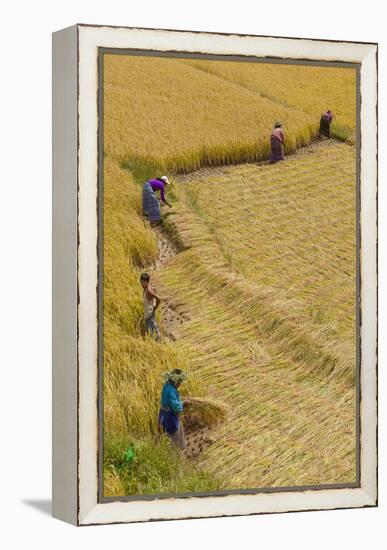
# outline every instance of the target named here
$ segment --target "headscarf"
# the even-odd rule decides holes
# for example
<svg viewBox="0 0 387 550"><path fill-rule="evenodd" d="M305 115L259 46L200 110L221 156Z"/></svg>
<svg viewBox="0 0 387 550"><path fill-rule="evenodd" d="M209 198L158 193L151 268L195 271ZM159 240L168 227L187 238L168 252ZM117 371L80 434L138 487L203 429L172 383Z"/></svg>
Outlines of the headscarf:
<svg viewBox="0 0 387 550"><path fill-rule="evenodd" d="M182 382L187 379L187 374L183 371L179 369L175 369L171 371L166 373L165 373L164 377L166 382L171 382L175 384L176 383Z"/></svg>

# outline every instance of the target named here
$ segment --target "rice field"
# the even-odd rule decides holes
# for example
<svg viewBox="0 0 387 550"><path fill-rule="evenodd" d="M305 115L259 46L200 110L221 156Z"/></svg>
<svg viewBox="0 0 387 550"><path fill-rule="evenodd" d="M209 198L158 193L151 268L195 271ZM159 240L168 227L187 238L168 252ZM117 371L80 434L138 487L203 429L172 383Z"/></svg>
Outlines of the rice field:
<svg viewBox="0 0 387 550"><path fill-rule="evenodd" d="M243 63L211 61L187 60L186 62L196 68L231 83L236 84L263 97L279 103L286 107L295 108L313 116L316 121L321 114L329 108L335 114L336 120L333 125L332 132L355 140L356 102L356 96L354 92L356 81L356 71L352 68L346 68L280 64L279 66L268 63Z"/></svg>
<svg viewBox="0 0 387 550"><path fill-rule="evenodd" d="M317 132L320 109L331 108L348 136L355 130L353 70L279 66L275 74L264 64L255 76L247 64L106 55L104 94L104 428L104 492L106 496L353 482L356 478L355 443L355 324L356 288L355 239L356 163L354 145L331 141L304 148L277 165L252 163L268 155L267 137L275 119L283 120L290 150L309 142ZM181 393L190 398L201 421L213 426L210 445L192 460L179 455L157 431L156 420L164 372L179 367L191 374ZM165 214L162 232L151 229L141 216L141 184L164 169L175 173L169 197L174 207ZM142 325L142 291L138 278L143 269L149 272L163 303L158 319L164 336L161 344L144 335ZM178 243L165 253L163 247L168 240ZM291 79L291 69L297 69L297 78ZM125 460L129 448L134 458Z"/></svg>
<svg viewBox="0 0 387 550"><path fill-rule="evenodd" d="M356 244L355 225L356 221L355 182L356 159L354 147L329 141L326 145L310 147L309 154L287 158L285 165L266 166L244 165L211 171L196 172L178 180L189 185L179 185L179 195L201 218L212 233L230 268L257 284L267 286L281 292L284 298L296 298L303 306L305 313L313 319L318 318L331 325L331 330L353 343L353 329L355 322ZM326 214L334 210L334 218Z"/></svg>
<svg viewBox="0 0 387 550"><path fill-rule="evenodd" d="M276 79L266 72L271 68L265 64L229 62L224 63L192 60L104 55L104 94L105 154L124 162L150 163L164 170L183 173L205 166L232 164L265 159L268 155L268 137L275 121L279 119L283 122L286 133L286 148L288 152L310 142L317 132L321 112L330 107L336 110L339 123L350 134L355 126L355 73L353 69L275 66ZM297 71L296 77L291 77L293 71ZM271 95L267 93L268 86L272 91Z"/></svg>
<svg viewBox="0 0 387 550"><path fill-rule="evenodd" d="M179 350L167 343L161 344L143 336L141 323L142 311L142 296L139 278L142 269L157 259L157 244L155 234L143 220L141 212L141 192L130 177L111 160L106 159L104 165L105 192L104 197L104 213L110 222L105 224L104 247L104 314L103 319L104 341L104 370L103 385L104 407L104 472L105 496L123 495L132 493L157 492L193 491L201 487L220 488L202 472L196 472L192 465L183 463L166 442L157 438L157 419L160 389L164 373L174 368L189 368L185 357ZM187 395L202 396L200 385L192 376L186 385ZM128 465L123 458L128 449L133 447L136 460L133 465ZM137 461L144 461L137 473Z"/></svg>
<svg viewBox="0 0 387 550"><path fill-rule="evenodd" d="M193 320L179 331L176 347L183 347L186 357L191 357L191 369L206 387L209 394L230 404L235 414L219 432L217 441L199 460L215 476L221 472L228 480L230 487L278 486L349 482L355 480L355 217L355 166L353 149L345 144L319 148L309 155L287 160L268 175L269 167L248 165L192 175L180 181L181 203L173 218L189 250L178 255L162 275L164 293L183 305L184 309ZM342 167L340 200L336 201L331 192L336 185L338 161ZM325 169L317 179L308 177L323 160ZM332 228L342 223L347 230L335 234ZM243 198L237 209L235 198L238 191ZM324 198L324 216L317 206ZM228 224L232 210L235 225ZM246 211L247 206L251 206L255 216ZM205 192L210 188L213 192L210 198ZM317 283L325 278L326 285Z"/></svg>
<svg viewBox="0 0 387 550"><path fill-rule="evenodd" d="M233 83L213 76L188 65L182 60L106 55L104 65L105 84L104 89L105 148L105 154L118 158L120 162L131 161L151 162L165 170L177 172L189 172L202 166L230 164L266 158L268 154L268 136L275 121L280 118L288 129L287 138L287 147L289 151L302 144L308 143L316 132L316 122L312 116L292 107L287 107ZM152 75L151 83L148 75Z"/></svg>

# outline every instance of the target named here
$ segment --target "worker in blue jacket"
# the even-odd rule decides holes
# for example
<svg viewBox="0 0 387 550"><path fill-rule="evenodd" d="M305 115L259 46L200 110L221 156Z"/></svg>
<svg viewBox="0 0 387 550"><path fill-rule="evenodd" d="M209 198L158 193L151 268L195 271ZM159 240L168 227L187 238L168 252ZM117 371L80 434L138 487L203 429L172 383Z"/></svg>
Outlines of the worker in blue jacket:
<svg viewBox="0 0 387 550"><path fill-rule="evenodd" d="M184 431L181 418L181 414L187 402L181 400L178 389L181 384L186 378L186 373L180 369L175 369L165 375L165 381L162 390L158 423L162 430L173 442L179 449L184 449L186 446Z"/></svg>

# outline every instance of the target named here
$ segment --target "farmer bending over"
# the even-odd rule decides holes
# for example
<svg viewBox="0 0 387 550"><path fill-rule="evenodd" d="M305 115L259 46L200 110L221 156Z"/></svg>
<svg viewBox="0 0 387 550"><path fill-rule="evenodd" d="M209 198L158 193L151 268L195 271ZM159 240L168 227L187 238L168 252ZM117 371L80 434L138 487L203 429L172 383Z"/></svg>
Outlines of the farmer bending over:
<svg viewBox="0 0 387 550"><path fill-rule="evenodd" d="M149 284L150 280L150 277L148 273L142 273L140 278L140 282L143 289L144 311L144 318L146 333L150 333L151 336L155 336L157 341L160 339L160 331L155 317L155 313L160 303L160 299L151 288Z"/></svg>
<svg viewBox="0 0 387 550"><path fill-rule="evenodd" d="M187 402L181 400L178 389L181 384L187 377L186 373L180 369L175 369L165 375L165 381L162 390L158 423L162 430L173 442L179 449L184 449L186 446L184 431L181 416L184 406Z"/></svg>
<svg viewBox="0 0 387 550"><path fill-rule="evenodd" d="M160 178L152 179L148 180L148 182L154 192L159 191L160 191L160 196L161 202L162 202L172 208L172 204L167 201L165 197L165 185L170 185L170 182L167 176L163 176Z"/></svg>

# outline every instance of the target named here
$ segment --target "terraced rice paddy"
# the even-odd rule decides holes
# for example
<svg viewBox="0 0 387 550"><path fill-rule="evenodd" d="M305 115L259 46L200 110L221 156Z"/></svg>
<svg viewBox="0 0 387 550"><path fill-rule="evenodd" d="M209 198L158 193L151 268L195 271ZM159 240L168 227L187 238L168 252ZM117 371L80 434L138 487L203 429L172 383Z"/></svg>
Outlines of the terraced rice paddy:
<svg viewBox="0 0 387 550"><path fill-rule="evenodd" d="M231 405L234 417L218 432L216 441L199 460L215 475L220 472L228 479L230 488L350 482L355 480L355 263L355 177L354 153L351 147L344 144L315 149L310 155L287 160L282 167L258 167L250 165L191 175L180 182L183 206L173 217L189 249L178 255L162 275L164 293L182 304L192 319L177 332L177 344L190 359L193 375L206 385L208 393ZM333 189L337 176L338 161L342 169L340 202L335 200ZM323 154L325 169L317 178L310 176L321 162ZM347 229L335 238L332 228L343 223ZM308 228L303 244L294 230L295 225L303 233ZM323 217L317 206L321 201L321 196L325 196ZM269 286L266 266L270 266L273 275ZM227 224L233 211L234 227ZM325 276L327 286L316 284ZM248 206L254 210L254 216L245 210ZM235 200L239 192L244 202ZM321 240L317 227L325 234Z"/></svg>
<svg viewBox="0 0 387 550"><path fill-rule="evenodd" d="M104 67L105 153L121 161L127 161L129 168L139 161L177 172L188 172L203 166L233 164L266 158L268 154L268 136L275 121L281 119L286 129L286 147L289 152L309 142L316 133L320 115L329 106L337 115L338 124L346 137L354 131L356 102L354 69L343 69L319 67L296 67L284 65L273 65L232 62L213 62L193 60L105 55Z"/></svg>
<svg viewBox="0 0 387 550"><path fill-rule="evenodd" d="M284 165L258 167L251 165L194 173L178 181L191 184L179 187L181 196L199 215L212 234L230 267L252 281L281 291L284 298L298 298L307 316L323 318L340 336L347 331L347 340L353 345L355 283L356 220L355 183L355 150L347 145L328 142L321 146L307 147L308 155L290 157Z"/></svg>
<svg viewBox="0 0 387 550"><path fill-rule="evenodd" d="M132 494L210 491L229 489L348 483L356 480L356 401L355 378L356 336L356 158L354 145L331 140L300 149L277 166L254 162L268 157L267 136L275 119L284 120L289 152L308 142L317 133L320 110L331 107L337 115L337 130L351 137L355 128L355 77L354 70L261 65L185 60L105 55L104 266L104 494L111 497ZM157 431L157 411L164 373L179 366L191 374L180 393L193 399L184 416L189 432L189 453L181 456ZM154 230L142 219L141 194L143 180L169 169L174 173L171 197L173 208L164 211L164 225ZM163 336L161 344L144 335L141 324L143 298L138 276L146 269L163 301L158 318ZM133 450L134 460L128 463L123 458L128 448ZM152 83L163 82L162 88L148 84L151 70Z"/></svg>
<svg viewBox="0 0 387 550"><path fill-rule="evenodd" d="M356 114L356 96L354 92L356 80L356 73L354 69L330 68L318 66L294 65L263 63L255 64L212 61L189 60L185 62L198 69L231 83L236 84L284 106L296 108L317 118L329 106L336 116L336 122L333 126L333 131L343 132L348 137L354 138Z"/></svg>

